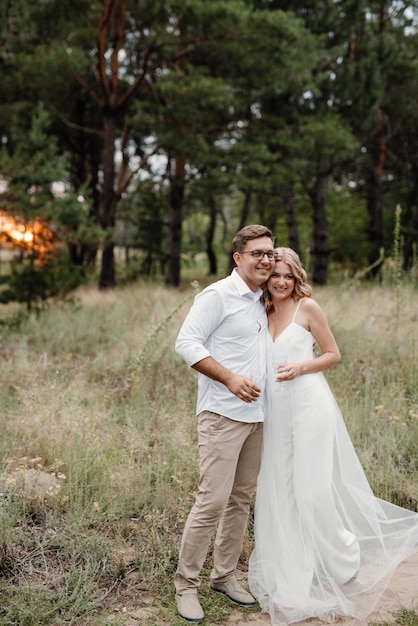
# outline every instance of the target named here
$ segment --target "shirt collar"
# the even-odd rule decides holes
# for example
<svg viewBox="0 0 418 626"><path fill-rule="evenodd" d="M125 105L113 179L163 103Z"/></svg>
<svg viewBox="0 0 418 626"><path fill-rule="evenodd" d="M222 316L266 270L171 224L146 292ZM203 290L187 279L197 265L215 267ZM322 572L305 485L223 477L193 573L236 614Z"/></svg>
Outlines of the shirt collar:
<svg viewBox="0 0 418 626"><path fill-rule="evenodd" d="M231 274L232 280L237 289L240 296L249 295L255 301L259 300L262 294L262 289L258 288L254 293L247 284L241 277L238 273L236 268L234 268Z"/></svg>

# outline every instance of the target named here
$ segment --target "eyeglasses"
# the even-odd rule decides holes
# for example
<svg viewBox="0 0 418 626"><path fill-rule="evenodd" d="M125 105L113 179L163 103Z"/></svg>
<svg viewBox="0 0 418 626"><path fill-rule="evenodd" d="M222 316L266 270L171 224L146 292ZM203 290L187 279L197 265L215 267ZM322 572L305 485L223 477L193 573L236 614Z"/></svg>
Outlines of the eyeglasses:
<svg viewBox="0 0 418 626"><path fill-rule="evenodd" d="M259 250L255 250L251 251L244 251L239 253L242 254L251 254L254 259L258 261L262 260L263 259L265 255L269 261L273 261L275 257L275 252L272 250L267 251Z"/></svg>

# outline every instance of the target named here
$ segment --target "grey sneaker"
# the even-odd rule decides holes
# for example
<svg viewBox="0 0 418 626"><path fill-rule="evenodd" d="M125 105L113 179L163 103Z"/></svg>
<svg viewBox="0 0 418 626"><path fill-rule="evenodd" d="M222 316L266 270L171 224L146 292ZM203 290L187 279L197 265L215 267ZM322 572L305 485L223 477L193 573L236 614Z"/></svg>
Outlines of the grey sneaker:
<svg viewBox="0 0 418 626"><path fill-rule="evenodd" d="M190 622L199 623L203 621L204 617L204 613L198 598L197 591L188 591L181 594L177 592L175 599L178 613L180 617Z"/></svg>
<svg viewBox="0 0 418 626"><path fill-rule="evenodd" d="M232 601L237 604L241 606L254 606L256 603L254 597L241 586L235 577L234 577L224 582L211 582L210 586L213 590L224 594Z"/></svg>

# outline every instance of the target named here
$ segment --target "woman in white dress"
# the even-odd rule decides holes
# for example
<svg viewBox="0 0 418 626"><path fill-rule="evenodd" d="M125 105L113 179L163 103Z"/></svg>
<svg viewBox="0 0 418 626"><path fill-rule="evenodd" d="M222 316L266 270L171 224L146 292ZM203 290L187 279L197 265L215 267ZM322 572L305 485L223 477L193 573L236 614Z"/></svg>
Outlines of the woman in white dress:
<svg viewBox="0 0 418 626"><path fill-rule="evenodd" d="M372 492L350 439L337 404L322 372L340 362L340 352L322 309L311 297L311 288L306 281L306 273L297 254L289 248L277 248L275 269L267 284L265 302L268 315L266 403L262 461L255 505L255 547L249 562L249 587L264 612L269 612L273 626L296 622L314 617L330 622L337 616L351 616L362 619L372 611L397 565L418 548L418 514L377 498ZM320 355L315 357L314 346L319 347Z"/></svg>

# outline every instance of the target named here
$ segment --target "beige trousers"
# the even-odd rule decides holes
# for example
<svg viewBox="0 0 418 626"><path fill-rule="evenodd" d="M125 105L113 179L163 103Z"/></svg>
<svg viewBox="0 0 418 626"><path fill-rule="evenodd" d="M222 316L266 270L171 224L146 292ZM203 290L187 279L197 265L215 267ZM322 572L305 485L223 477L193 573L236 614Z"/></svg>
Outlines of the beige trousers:
<svg viewBox="0 0 418 626"><path fill-rule="evenodd" d="M233 575L240 556L252 497L255 491L260 464L263 423L247 423L236 421L205 410L198 417L198 435L200 466L200 478L195 501L187 520L184 530L180 549L178 566L174 580L177 593L182 593L199 587L200 583L199 577L207 555L215 528L218 524L214 549L214 564L211 579L217 582L225 581Z"/></svg>

